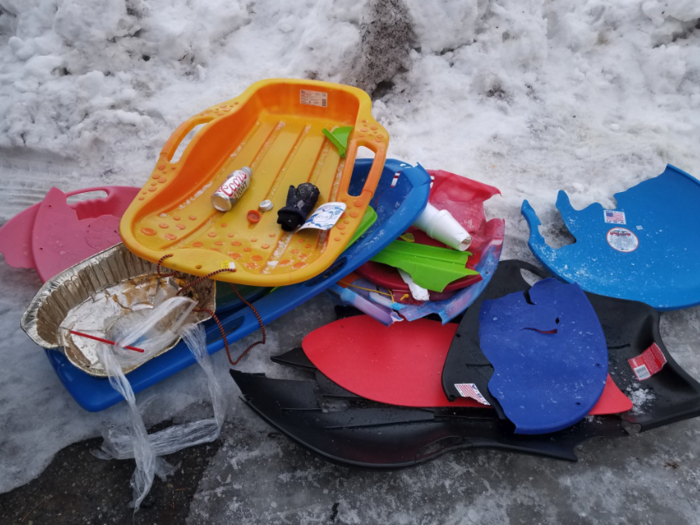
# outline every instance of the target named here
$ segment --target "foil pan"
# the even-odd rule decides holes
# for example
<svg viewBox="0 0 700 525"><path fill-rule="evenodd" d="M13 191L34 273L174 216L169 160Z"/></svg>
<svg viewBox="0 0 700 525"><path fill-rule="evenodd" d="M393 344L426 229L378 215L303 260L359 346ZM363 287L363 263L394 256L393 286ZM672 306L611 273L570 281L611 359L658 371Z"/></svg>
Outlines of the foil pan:
<svg viewBox="0 0 700 525"><path fill-rule="evenodd" d="M70 329L94 335L104 327L106 320L140 310L152 308L156 293L173 293L199 277L179 273L175 276L159 278L156 273L156 265L136 256L120 243L73 266L46 282L33 299L21 319L21 327L37 344L47 349L62 350L70 362L81 370L93 376L106 377L106 372L97 358L97 345L102 344L90 339L70 334ZM216 287L214 281L206 279L187 290L184 295L198 302L197 307L214 311L216 302ZM179 336L174 342L137 364L122 368L125 374L137 368L149 360L173 348L180 341ZM200 323L212 317L207 312L192 312L195 322Z"/></svg>

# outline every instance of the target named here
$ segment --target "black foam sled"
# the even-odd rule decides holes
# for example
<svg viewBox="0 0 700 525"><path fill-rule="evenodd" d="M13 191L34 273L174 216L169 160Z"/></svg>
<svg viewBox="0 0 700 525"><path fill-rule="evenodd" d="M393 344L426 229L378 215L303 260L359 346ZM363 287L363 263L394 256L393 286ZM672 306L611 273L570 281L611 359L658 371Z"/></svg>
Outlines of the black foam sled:
<svg viewBox="0 0 700 525"><path fill-rule="evenodd" d="M623 437L631 430L647 430L700 415L700 386L670 356L659 334L659 314L646 304L587 294L603 326L609 351L609 371L618 386L624 391L638 382L626 360L640 354L655 341L668 361L662 370L641 384L653 393L641 412L610 416L588 417L573 426L555 433L536 435L515 434L513 425L496 411L464 408L417 409L400 407L367 401L343 389L317 370L300 348L272 358L276 363L295 367L303 373L313 373L313 380L279 380L231 370L231 375L239 387L247 404L261 417L294 441L333 462L345 465L374 468L400 468L415 465L454 450L473 448L490 448L573 461L577 460L574 449L578 444L595 437ZM520 270L527 270L542 278L548 277L545 271L520 261L502 261L486 290L463 317L446 361L442 379L446 393L453 398L459 394L446 387L462 382L476 382L482 393L488 394L487 382L493 370L479 349L478 318L482 300L530 289Z"/></svg>
<svg viewBox="0 0 700 525"><path fill-rule="evenodd" d="M373 468L399 468L411 466L437 457L449 451L468 448L492 448L575 461L574 446L593 437L617 437L626 435L618 419L608 417L585 420L566 430L544 436L530 436L513 434L513 424L499 419L494 412L480 409L410 409L359 400L355 402L347 400L334 407L324 395L316 393L316 383L311 381L281 380L231 370L231 374L242 392L246 403L263 419L293 440L330 461L345 465Z"/></svg>
<svg viewBox="0 0 700 525"><path fill-rule="evenodd" d="M601 323L608 347L609 361L608 371L618 387L625 393L638 387L647 390L649 401L637 412L628 412L621 416L625 421L640 426L640 430L647 430L700 415L700 385L674 361L662 341L659 329L660 314L653 308L643 303L586 293ZM490 284L464 315L456 333L444 365L442 378L444 391L450 400L456 399L459 395L454 385L458 383L474 383L503 418L503 413L496 399L489 393L488 382L493 372L493 368L482 352L479 345L479 313L484 300L496 299L515 292L527 292L530 286L523 277L523 269L540 278L551 277L547 272L528 263L516 260L508 260L500 263ZM658 344L667 361L661 371L644 381L638 382L627 360L641 354L654 343Z"/></svg>

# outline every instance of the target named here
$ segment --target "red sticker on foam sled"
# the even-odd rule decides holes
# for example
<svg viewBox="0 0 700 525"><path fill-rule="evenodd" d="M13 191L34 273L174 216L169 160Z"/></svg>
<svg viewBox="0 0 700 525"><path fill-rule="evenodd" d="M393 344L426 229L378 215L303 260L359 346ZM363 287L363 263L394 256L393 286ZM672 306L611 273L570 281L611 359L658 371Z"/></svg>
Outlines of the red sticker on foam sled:
<svg viewBox="0 0 700 525"><path fill-rule="evenodd" d="M636 357L629 359L628 361L637 379L641 381L648 379L660 371L666 363L667 361L661 350L655 342L649 347L643 353Z"/></svg>
<svg viewBox="0 0 700 525"><path fill-rule="evenodd" d="M402 322L386 327L369 316L362 315L339 320L324 326L307 335L302 344L305 354L319 370L337 384L355 394L370 400L399 406L418 407L489 407L469 398L459 398L451 403L442 389L442 369L458 325L454 323L443 325L439 322L422 319L411 322ZM591 411L591 416L624 412L632 408L632 404L609 377L600 399Z"/></svg>

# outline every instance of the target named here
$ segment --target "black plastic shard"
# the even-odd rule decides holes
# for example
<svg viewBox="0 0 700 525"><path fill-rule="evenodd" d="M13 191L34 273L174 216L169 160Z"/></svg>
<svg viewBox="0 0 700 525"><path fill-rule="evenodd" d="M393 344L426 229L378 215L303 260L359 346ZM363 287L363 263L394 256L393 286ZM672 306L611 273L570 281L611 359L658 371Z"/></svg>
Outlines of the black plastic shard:
<svg viewBox="0 0 700 525"><path fill-rule="evenodd" d="M323 396L330 398L364 399L359 396L347 390L334 382L320 371L316 369L315 375L315 379L320 391Z"/></svg>
<svg viewBox="0 0 700 525"><path fill-rule="evenodd" d="M301 347L299 347L277 356L272 356L271 359L275 363L299 368L314 371L316 370L316 368L306 355Z"/></svg>
<svg viewBox="0 0 700 525"><path fill-rule="evenodd" d="M347 392L320 373L299 348L273 358L275 362L296 368L315 379L302 381L270 379L264 376L230 371L247 403L256 413L291 439L331 461L346 465L377 468L401 468L427 461L452 450L475 448L490 448L573 461L577 460L574 449L578 444L597 437L624 437L630 422L644 431L700 415L700 386L670 356L659 334L659 313L645 304L587 294L603 327L609 354L609 372L620 389L635 399L634 392L641 392L645 402L630 412L615 416L590 416L565 430L543 435L515 435L512 423L499 417L496 411L468 408L415 409L370 402ZM488 394L488 381L492 372L491 365L479 349L478 318L482 300L530 289L520 270L527 270L542 278L550 276L545 272L521 261L503 261L483 295L464 315L447 358L443 375L443 386L463 382L477 382L482 393ZM668 362L660 371L645 381L637 380L627 360L640 354L655 341ZM457 392L446 388L447 395L457 396Z"/></svg>
<svg viewBox="0 0 700 525"><path fill-rule="evenodd" d="M452 450L472 448L492 448L567 460L576 461L574 446L593 437L618 437L626 435L617 418L600 418L585 420L566 430L545 436L515 435L511 423L499 420L494 412L417 409L403 408L378 404L372 407L344 408L335 411L322 408L315 393L315 382L271 379L260 375L248 374L231 370L231 374L242 392L246 402L257 414L292 440L331 461L346 465L376 468L398 468L411 466L437 457Z"/></svg>

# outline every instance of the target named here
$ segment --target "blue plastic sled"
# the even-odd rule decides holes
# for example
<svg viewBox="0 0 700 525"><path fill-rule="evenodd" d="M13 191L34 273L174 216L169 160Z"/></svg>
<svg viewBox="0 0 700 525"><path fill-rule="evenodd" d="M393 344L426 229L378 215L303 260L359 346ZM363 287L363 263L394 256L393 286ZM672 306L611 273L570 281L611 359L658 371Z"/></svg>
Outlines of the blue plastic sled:
<svg viewBox="0 0 700 525"><path fill-rule="evenodd" d="M264 323L269 323L315 296L369 260L405 231L415 220L425 207L428 200L430 181L428 173L421 166L413 167L395 159L387 159L379 184L371 203L377 214L377 220L358 241L347 249L326 272L308 281L279 288L270 294L268 289L250 289L246 296L252 300ZM98 378L85 373L73 366L62 353L52 350L45 351L60 380L81 407L94 412L103 410L123 400L122 396L113 389L106 378ZM139 392L194 364L196 360L182 341L175 348L148 362L127 375L134 392ZM228 335L229 343L233 343L259 329L259 324L253 312L239 301L217 306L217 313ZM356 162L350 186L350 194L360 194L373 159L361 159ZM222 349L224 345L220 332L216 324L210 321L206 327L209 354ZM395 186L391 187L394 176L399 170L402 174Z"/></svg>
<svg viewBox="0 0 700 525"><path fill-rule="evenodd" d="M529 247L538 260L552 273L568 282L577 282L585 291L606 296L644 302L658 310L673 310L700 305L700 181L669 164L663 174L615 195L617 209L606 210L597 202L580 211L574 210L565 191L559 191L556 205L567 227L577 241L573 244L554 249L547 245L538 228L541 222L527 200L523 202L521 211L530 228Z"/></svg>
<svg viewBox="0 0 700 525"><path fill-rule="evenodd" d="M550 277L534 284L526 297L521 291L496 299L483 301L479 317L480 348L495 370L488 384L490 393L498 400L506 415L516 426L516 434L540 434L554 432L571 426L584 418L598 401L606 384L608 368L608 352L604 333L594 309L581 288L575 284L564 284Z"/></svg>

